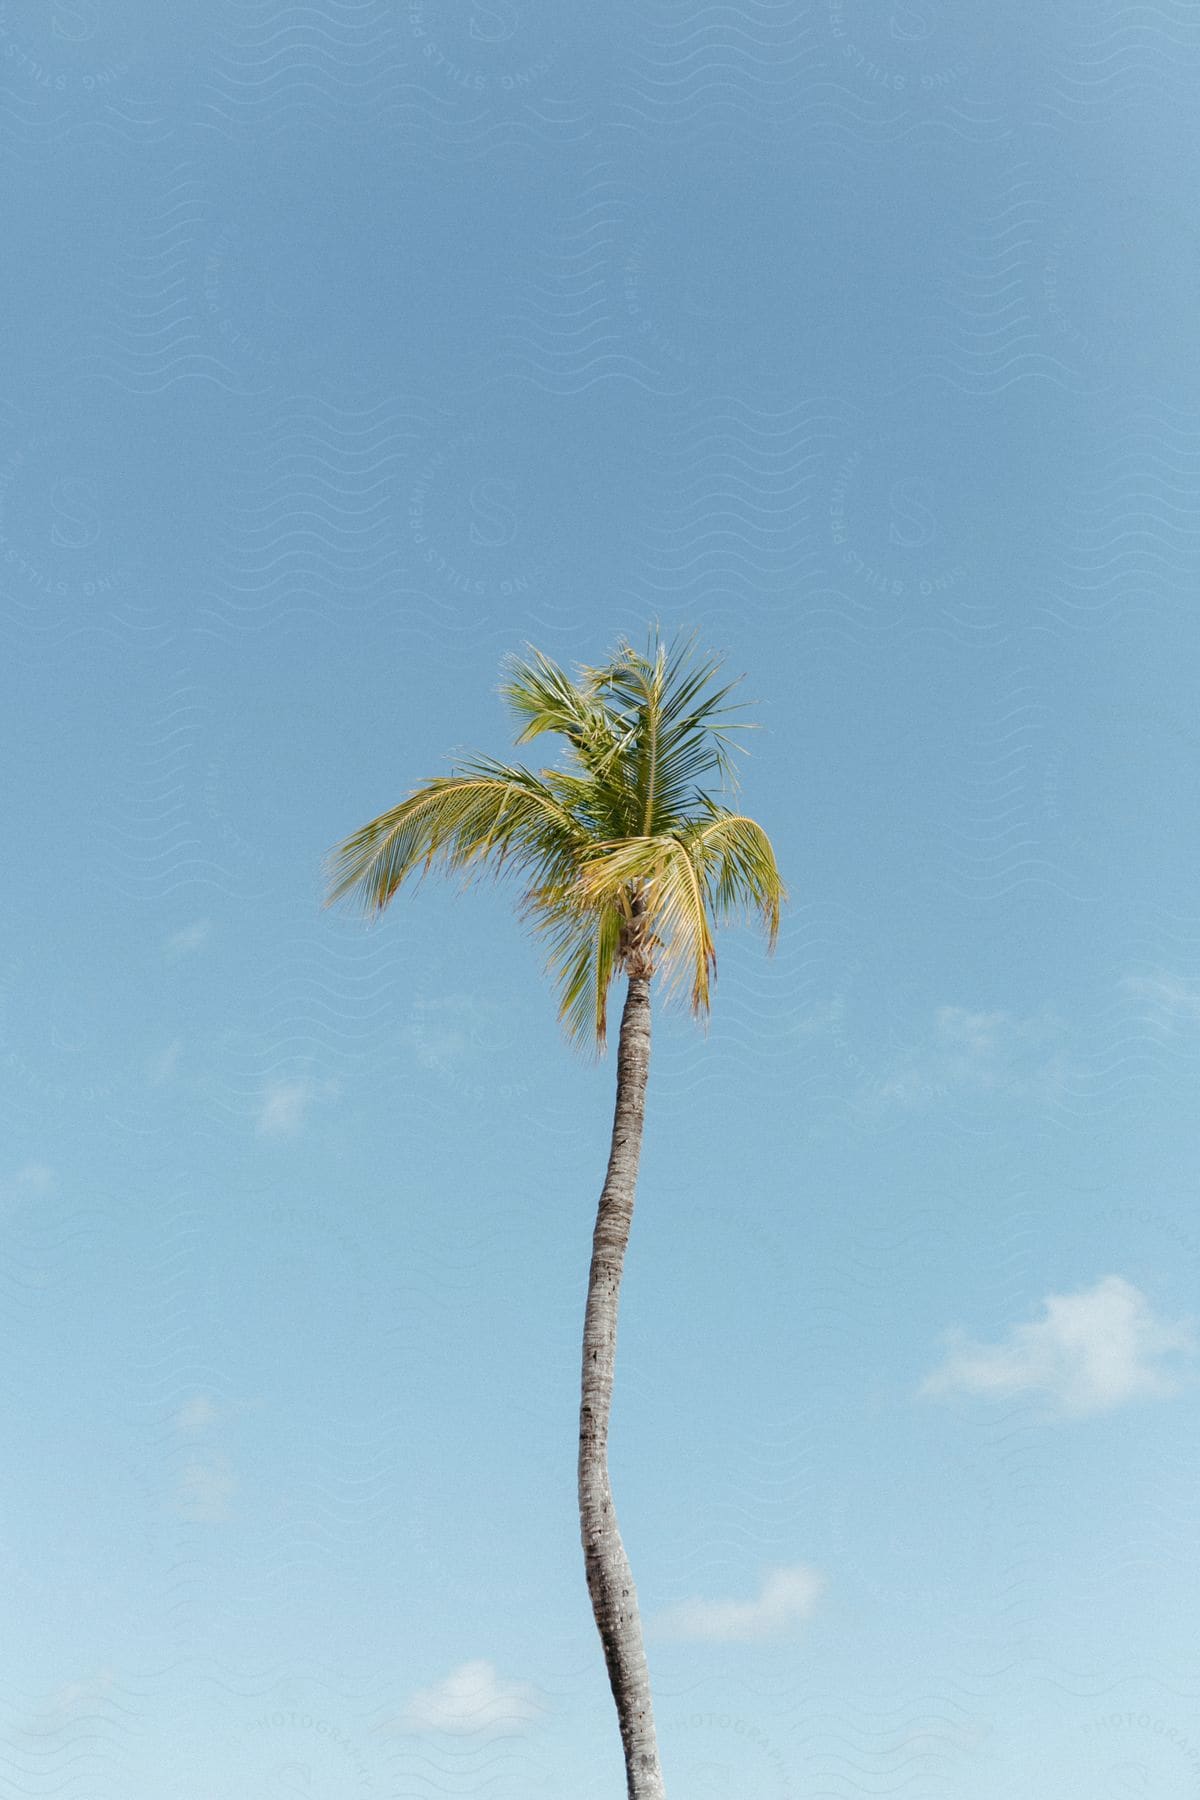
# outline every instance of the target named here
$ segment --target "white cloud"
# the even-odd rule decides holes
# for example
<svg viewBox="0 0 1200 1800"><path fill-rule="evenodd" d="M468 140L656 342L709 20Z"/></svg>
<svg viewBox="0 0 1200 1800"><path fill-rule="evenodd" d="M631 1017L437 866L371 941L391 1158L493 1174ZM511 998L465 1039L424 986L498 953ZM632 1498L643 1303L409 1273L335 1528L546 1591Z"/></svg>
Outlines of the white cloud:
<svg viewBox="0 0 1200 1800"><path fill-rule="evenodd" d="M16 1181L18 1186L28 1193L45 1193L51 1191L56 1184L55 1172L50 1166L39 1162L31 1162L23 1165L17 1172Z"/></svg>
<svg viewBox="0 0 1200 1800"><path fill-rule="evenodd" d="M225 1523L231 1516L231 1501L238 1484L228 1456L220 1450L188 1458L181 1473L176 1498L177 1515L187 1521L199 1523Z"/></svg>
<svg viewBox="0 0 1200 1800"><path fill-rule="evenodd" d="M1150 1020L1158 1025L1170 1028L1182 1023L1193 1024L1200 1023L1200 984L1164 974L1153 976L1127 977L1122 985L1145 1002Z"/></svg>
<svg viewBox="0 0 1200 1800"><path fill-rule="evenodd" d="M1061 1049L1062 1025L1049 1015L1019 1019L1004 1011L974 1012L958 1006L944 1005L937 1009L924 1040L909 1050L884 1077L878 1088L879 1099L912 1106L959 1091L991 1092L1047 1098L1061 1089L1066 1071Z"/></svg>
<svg viewBox="0 0 1200 1800"><path fill-rule="evenodd" d="M91 1676L61 1684L48 1698L46 1704L28 1713L23 1729L27 1735L41 1742L70 1731L91 1720L113 1693L116 1677L111 1669L105 1668Z"/></svg>
<svg viewBox="0 0 1200 1800"><path fill-rule="evenodd" d="M18 1169L13 1180L13 1186L18 1193L29 1196L47 1194L53 1191L58 1182L55 1172L49 1165L38 1162L28 1162Z"/></svg>
<svg viewBox="0 0 1200 1800"><path fill-rule="evenodd" d="M546 1709L531 1685L499 1678L492 1663L477 1659L460 1665L441 1681L412 1695L397 1723L402 1730L467 1735L486 1730L522 1731L539 1720Z"/></svg>
<svg viewBox="0 0 1200 1800"><path fill-rule="evenodd" d="M492 1011L474 996L465 994L450 994L416 1002L411 1011L406 1030L407 1041L423 1067L444 1074L450 1073L486 1046Z"/></svg>
<svg viewBox="0 0 1200 1800"><path fill-rule="evenodd" d="M176 1429L187 1435L197 1435L215 1426L223 1416L220 1408L207 1396L199 1394L184 1404L175 1415L174 1422Z"/></svg>
<svg viewBox="0 0 1200 1800"><path fill-rule="evenodd" d="M166 938L164 947L169 956L176 957L194 953L202 949L209 940L212 930L211 921L206 918L194 921Z"/></svg>
<svg viewBox="0 0 1200 1800"><path fill-rule="evenodd" d="M0 1180L0 1206L15 1207L49 1196L57 1187L57 1174L50 1166L37 1162L31 1162L22 1166L9 1178Z"/></svg>
<svg viewBox="0 0 1200 1800"><path fill-rule="evenodd" d="M822 1574L804 1564L767 1570L757 1598L749 1601L690 1599L658 1616L654 1626L655 1636L716 1642L745 1642L779 1638L792 1632L810 1616L826 1583Z"/></svg>
<svg viewBox="0 0 1200 1800"><path fill-rule="evenodd" d="M269 1082L262 1093L256 1124L257 1135L271 1137L294 1136L301 1130L308 1110L313 1102L334 1097L339 1090L336 1081L316 1082L306 1078Z"/></svg>
<svg viewBox="0 0 1200 1800"><path fill-rule="evenodd" d="M844 999L839 995L828 999L816 1001L807 1007L794 1012L788 1022L791 1032L802 1037L825 1036L833 1033L844 1021L846 1008Z"/></svg>
<svg viewBox="0 0 1200 1800"><path fill-rule="evenodd" d="M1192 1326L1186 1321L1171 1322L1156 1318L1144 1293L1122 1278L1112 1274L1076 1293L1047 1295L1041 1318L1013 1327L1005 1341L992 1345L973 1343L959 1330L949 1333L945 1362L925 1379L921 1391L932 1396L955 1392L986 1395L1041 1394L1065 1415L1078 1416L1107 1412L1133 1399L1169 1396L1178 1390L1178 1377L1163 1359L1194 1354L1197 1344Z"/></svg>
<svg viewBox="0 0 1200 1800"><path fill-rule="evenodd" d="M224 1523L231 1517L231 1503L238 1484L229 1456L219 1448L201 1445L199 1441L223 1420L226 1412L209 1397L201 1394L185 1402L174 1415L173 1422L176 1431L191 1444L178 1480L175 1497L176 1516L195 1523Z"/></svg>
<svg viewBox="0 0 1200 1800"><path fill-rule="evenodd" d="M182 1039L175 1039L161 1052L151 1060L147 1067L148 1076L153 1085L163 1085L172 1080L177 1072L183 1049Z"/></svg>
<svg viewBox="0 0 1200 1800"><path fill-rule="evenodd" d="M939 1040L976 1060L991 1058L1015 1030L1019 1033L1026 1028L1014 1025L1008 1014L1002 1011L978 1013L959 1007L946 1005L939 1008L935 1016L935 1031Z"/></svg>

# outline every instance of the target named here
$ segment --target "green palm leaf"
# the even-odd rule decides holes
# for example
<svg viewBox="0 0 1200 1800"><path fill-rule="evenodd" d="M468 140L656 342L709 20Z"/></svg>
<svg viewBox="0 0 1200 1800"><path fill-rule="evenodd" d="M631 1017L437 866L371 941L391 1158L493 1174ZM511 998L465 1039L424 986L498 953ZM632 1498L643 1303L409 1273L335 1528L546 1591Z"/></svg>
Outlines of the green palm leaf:
<svg viewBox="0 0 1200 1800"><path fill-rule="evenodd" d="M470 882L485 873L515 876L522 884L521 911L547 946L547 967L559 993L559 1017L573 1041L603 1048L611 983L622 970L662 974L668 992L683 993L695 1014L708 1012L716 966L714 930L736 919L757 917L774 946L784 892L768 836L753 820L722 807L703 786L709 780L725 791L736 785L734 758L745 723L732 720L728 697L738 683L719 681L720 660L683 638L668 647L653 633L644 655L623 642L605 665L580 668L574 678L536 647L507 660L501 693L518 720L518 745L551 733L562 741L560 762L537 771L480 756L463 760L450 775L431 778L336 847L328 862L328 901L354 900L371 915L382 912L406 880L436 867Z"/></svg>

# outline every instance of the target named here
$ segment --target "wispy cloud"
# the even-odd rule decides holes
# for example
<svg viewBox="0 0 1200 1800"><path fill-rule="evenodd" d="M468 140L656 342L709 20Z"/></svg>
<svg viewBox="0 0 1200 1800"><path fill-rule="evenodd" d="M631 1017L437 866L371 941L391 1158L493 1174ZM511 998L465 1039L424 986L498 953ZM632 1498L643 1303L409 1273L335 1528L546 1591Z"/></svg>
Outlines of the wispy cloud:
<svg viewBox="0 0 1200 1800"><path fill-rule="evenodd" d="M0 1181L0 1199L15 1203L45 1197L52 1193L57 1186L57 1175L49 1165L32 1160L18 1168L12 1176Z"/></svg>
<svg viewBox="0 0 1200 1800"><path fill-rule="evenodd" d="M21 1729L41 1746L63 1734L76 1735L81 1726L94 1725L96 1715L113 1696L116 1683L115 1673L109 1668L104 1668L89 1676L61 1684L48 1697L45 1703L29 1712Z"/></svg>
<svg viewBox="0 0 1200 1800"><path fill-rule="evenodd" d="M795 1035L803 1038L822 1037L834 1033L843 1023L846 1010L845 1000L838 995L830 998L815 1001L806 1007L794 1011L788 1018L788 1029Z"/></svg>
<svg viewBox="0 0 1200 1800"><path fill-rule="evenodd" d="M231 1501L238 1485L229 1456L225 1452L216 1449L188 1457L181 1472L176 1497L176 1512L179 1517L192 1523L225 1523L232 1517Z"/></svg>
<svg viewBox="0 0 1200 1800"><path fill-rule="evenodd" d="M440 1682L413 1693L396 1724L401 1730L468 1735L484 1731L523 1732L542 1717L546 1707L530 1684L500 1678L491 1662L476 1659L459 1665Z"/></svg>
<svg viewBox="0 0 1200 1800"><path fill-rule="evenodd" d="M232 1501L238 1485L229 1454L219 1445L212 1442L212 1434L225 1418L227 1411L206 1395L197 1395L185 1402L176 1412L172 1421L176 1433L186 1446L175 1492L175 1512L178 1517L193 1523L225 1523L232 1517Z"/></svg>
<svg viewBox="0 0 1200 1800"><path fill-rule="evenodd" d="M1165 973L1150 976L1128 976L1122 986L1142 1002L1149 1021L1162 1028L1175 1029L1181 1026L1200 1024L1200 983Z"/></svg>
<svg viewBox="0 0 1200 1800"><path fill-rule="evenodd" d="M310 1107L317 1102L335 1097L340 1089L335 1081L320 1082L302 1077L268 1083L261 1096L256 1122L257 1135L268 1137L285 1137L297 1135L301 1130Z"/></svg>
<svg viewBox="0 0 1200 1800"><path fill-rule="evenodd" d="M1196 1337L1190 1321L1169 1321L1156 1317L1145 1294L1123 1278L1113 1274L1078 1292L1046 1296L1040 1318L1014 1326L1002 1342L990 1345L973 1342L959 1329L948 1334L946 1360L923 1381L921 1391L928 1395L962 1393L988 1396L1041 1395L1064 1416L1083 1416L1107 1412L1135 1399L1165 1397L1179 1391L1178 1361L1195 1355Z"/></svg>
<svg viewBox="0 0 1200 1800"><path fill-rule="evenodd" d="M653 1624L655 1637L715 1642L746 1642L785 1638L809 1618L826 1584L823 1575L807 1565L795 1565L766 1571L758 1594L752 1601L691 1599L659 1615Z"/></svg>
<svg viewBox="0 0 1200 1800"><path fill-rule="evenodd" d="M56 1186L57 1178L53 1169L49 1165L36 1161L24 1164L17 1172L16 1183L21 1190L29 1193L44 1194L50 1192Z"/></svg>
<svg viewBox="0 0 1200 1800"><path fill-rule="evenodd" d="M224 1416L224 1411L207 1395L198 1395L186 1402L174 1416L175 1429L188 1436L198 1435L216 1426Z"/></svg>
<svg viewBox="0 0 1200 1800"><path fill-rule="evenodd" d="M445 1074L454 1070L485 1046L491 1010L471 994L448 994L415 1003L409 1018L406 1033L408 1043L423 1067Z"/></svg>
<svg viewBox="0 0 1200 1800"><path fill-rule="evenodd" d="M164 1085L172 1080L177 1072L183 1050L183 1040L175 1039L149 1061L147 1072L151 1083L156 1086Z"/></svg>
<svg viewBox="0 0 1200 1800"><path fill-rule="evenodd" d="M164 942L164 948L169 957L177 958L198 952L207 944L211 936L212 928L210 919L204 918L192 922L168 936Z"/></svg>
<svg viewBox="0 0 1200 1800"><path fill-rule="evenodd" d="M30 1162L21 1166L11 1175L0 1178L0 1214L15 1215L46 1200L56 1191L58 1184L57 1173L48 1165L37 1162Z"/></svg>
<svg viewBox="0 0 1200 1800"><path fill-rule="evenodd" d="M920 1105L955 1092L991 1093L1047 1098L1061 1089L1066 1073L1061 1022L1048 1015L1020 1018L1005 1011L978 1012L945 1004L938 1009L924 1038L908 1050L884 1075L877 1088L879 1100L904 1105Z"/></svg>

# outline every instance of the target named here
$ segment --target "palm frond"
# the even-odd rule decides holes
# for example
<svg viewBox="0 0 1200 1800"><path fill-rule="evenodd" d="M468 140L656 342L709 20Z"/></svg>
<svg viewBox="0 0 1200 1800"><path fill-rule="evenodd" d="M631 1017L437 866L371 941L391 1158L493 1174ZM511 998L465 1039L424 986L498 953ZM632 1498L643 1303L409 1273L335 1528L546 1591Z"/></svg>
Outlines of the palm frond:
<svg viewBox="0 0 1200 1800"><path fill-rule="evenodd" d="M622 915L620 908L611 904L583 905L573 884L570 888L536 888L526 893L524 910L549 943L547 970L557 986L559 997L558 1017L569 1038L578 1045L602 1053L607 1038L607 997L620 966Z"/></svg>
<svg viewBox="0 0 1200 1800"><path fill-rule="evenodd" d="M702 779L714 774L727 789L738 785L733 753L741 749L736 733L754 726L729 717L734 709L725 703L739 681L716 684L723 660L717 655L696 655L695 638L679 638L669 647L653 636L644 656L624 642L608 666L583 671L586 683L624 723L624 784L637 799L637 830L649 835L670 831L696 809Z"/></svg>
<svg viewBox="0 0 1200 1800"><path fill-rule="evenodd" d="M588 689L573 681L560 666L535 647L529 646L525 655L512 655L506 659L506 673L500 689L501 696L522 723L515 741L519 746L549 732L565 737L577 759L592 775L601 775L622 752L620 725Z"/></svg>
<svg viewBox="0 0 1200 1800"><path fill-rule="evenodd" d="M708 1011L716 963L703 869L690 844L676 836L641 836L593 848L578 877L578 889L585 902L619 907L626 895L637 895L644 927L655 949L657 965L672 992L685 986L692 1011L699 1014Z"/></svg>
<svg viewBox="0 0 1200 1800"><path fill-rule="evenodd" d="M721 805L705 788L714 778L725 790L736 786L735 755L742 750L739 733L754 726L736 716L728 698L739 683L721 679L722 658L697 651L694 637L665 644L654 630L643 654L623 640L604 665L579 667L573 677L535 647L507 660L501 693L519 720L518 744L551 732L564 740L564 760L539 772L480 756L464 760L447 776L431 778L336 847L328 861L328 903L352 897L371 914L382 912L407 878L437 868L472 881L484 872L521 878L521 912L548 945L548 971L558 988L560 1020L572 1040L601 1048L606 1034L608 994L621 968L660 970L670 990L683 990L693 1013L707 1014L716 967L713 930L741 915L760 919L773 946L785 893L770 842L756 822Z"/></svg>
<svg viewBox="0 0 1200 1800"><path fill-rule="evenodd" d="M588 839L585 830L540 779L527 770L475 757L450 776L427 779L397 806L378 816L339 845L329 858L327 905L353 895L368 913L382 912L403 882L417 869L423 873L436 863L448 872L479 873L487 863L499 874L509 865L541 878L569 878Z"/></svg>
<svg viewBox="0 0 1200 1800"><path fill-rule="evenodd" d="M757 822L745 816L716 808L708 822L695 825L687 836L705 873L710 910L717 925L756 914L766 929L769 949L774 949L778 934L781 908L787 897L769 837Z"/></svg>

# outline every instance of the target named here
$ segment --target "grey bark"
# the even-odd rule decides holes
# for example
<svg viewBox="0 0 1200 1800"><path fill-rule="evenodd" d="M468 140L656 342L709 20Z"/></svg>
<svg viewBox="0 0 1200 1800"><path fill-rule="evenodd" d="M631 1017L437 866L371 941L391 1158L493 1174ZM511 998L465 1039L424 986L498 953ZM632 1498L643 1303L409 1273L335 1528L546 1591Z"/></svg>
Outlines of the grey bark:
<svg viewBox="0 0 1200 1800"><path fill-rule="evenodd" d="M641 1146L650 1053L651 1016L649 979L631 974L622 1015L617 1060L617 1088L610 1157L595 1221L584 1330L578 1476L581 1531L588 1588L616 1705L625 1758L628 1800L665 1800L666 1791L659 1762L648 1673L635 1586L616 1520L607 1462L607 1445L614 1372L620 1282L632 1219Z"/></svg>

